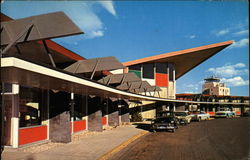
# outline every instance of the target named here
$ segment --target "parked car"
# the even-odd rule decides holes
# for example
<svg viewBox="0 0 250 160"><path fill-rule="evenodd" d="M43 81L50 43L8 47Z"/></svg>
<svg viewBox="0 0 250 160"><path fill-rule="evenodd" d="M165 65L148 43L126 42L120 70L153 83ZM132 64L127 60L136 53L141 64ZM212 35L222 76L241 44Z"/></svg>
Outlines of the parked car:
<svg viewBox="0 0 250 160"><path fill-rule="evenodd" d="M190 123L192 118L192 116L187 112L189 111L177 111L173 113L175 114L174 115L179 119L179 123L182 124L184 124L185 125Z"/></svg>
<svg viewBox="0 0 250 160"><path fill-rule="evenodd" d="M169 117L164 117L156 118L151 125L151 130L155 132L155 131L160 130L172 130L170 131L175 132L175 129L179 128L178 127L178 125L175 117L171 116L167 116Z"/></svg>
<svg viewBox="0 0 250 160"><path fill-rule="evenodd" d="M243 116L245 117L249 117L250 115L250 110L246 110L248 111L243 112Z"/></svg>
<svg viewBox="0 0 250 160"><path fill-rule="evenodd" d="M201 111L199 112L193 112L195 113L191 114L193 122L194 121L208 120L210 117L210 115L208 113Z"/></svg>
<svg viewBox="0 0 250 160"><path fill-rule="evenodd" d="M215 114L215 118L231 118L236 116L235 112L231 111L217 111Z"/></svg>

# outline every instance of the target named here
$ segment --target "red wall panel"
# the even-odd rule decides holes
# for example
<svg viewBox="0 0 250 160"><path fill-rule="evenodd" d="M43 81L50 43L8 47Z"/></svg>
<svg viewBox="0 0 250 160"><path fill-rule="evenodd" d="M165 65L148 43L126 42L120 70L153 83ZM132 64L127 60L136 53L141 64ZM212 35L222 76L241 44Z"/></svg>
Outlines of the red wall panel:
<svg viewBox="0 0 250 160"><path fill-rule="evenodd" d="M39 141L44 140L48 139L47 138L47 126L36 126L38 127L24 128L20 128L19 131L19 145L27 144L30 143Z"/></svg>
<svg viewBox="0 0 250 160"><path fill-rule="evenodd" d="M156 73L156 77L155 75L156 79L155 78L156 81L156 86L163 87L168 87L168 74L160 73Z"/></svg>
<svg viewBox="0 0 250 160"><path fill-rule="evenodd" d="M102 125L106 125L107 123L107 117L102 117Z"/></svg>
<svg viewBox="0 0 250 160"><path fill-rule="evenodd" d="M77 132L82 131L86 129L86 120L82 120L78 121L74 121L74 130L72 131Z"/></svg>

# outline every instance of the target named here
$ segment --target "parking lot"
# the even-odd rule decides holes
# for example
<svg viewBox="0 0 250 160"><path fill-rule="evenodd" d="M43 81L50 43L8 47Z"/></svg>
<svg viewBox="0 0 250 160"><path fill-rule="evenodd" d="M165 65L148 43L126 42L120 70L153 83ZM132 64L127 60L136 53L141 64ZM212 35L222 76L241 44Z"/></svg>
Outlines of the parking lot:
<svg viewBox="0 0 250 160"><path fill-rule="evenodd" d="M161 132L151 133L137 140L129 145L124 149L114 155L110 160L153 160L151 159L160 160L228 160L243 160L249 158L249 147L250 137L249 135L250 119L245 117L243 118L216 119L205 121L197 122L193 122L187 126L183 126L177 129L175 133L167 132ZM147 129L147 125L140 125L141 128Z"/></svg>

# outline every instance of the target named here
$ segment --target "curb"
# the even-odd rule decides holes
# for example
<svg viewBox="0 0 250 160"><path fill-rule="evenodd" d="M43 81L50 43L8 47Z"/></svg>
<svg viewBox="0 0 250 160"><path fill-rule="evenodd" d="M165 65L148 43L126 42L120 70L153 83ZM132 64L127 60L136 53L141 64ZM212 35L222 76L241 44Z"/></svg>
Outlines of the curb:
<svg viewBox="0 0 250 160"><path fill-rule="evenodd" d="M98 160L106 160L116 153L120 151L126 147L131 143L137 139L147 134L148 133L150 132L147 131L144 131L140 132L140 133L136 135L131 138L130 138L116 147L106 153L97 159Z"/></svg>

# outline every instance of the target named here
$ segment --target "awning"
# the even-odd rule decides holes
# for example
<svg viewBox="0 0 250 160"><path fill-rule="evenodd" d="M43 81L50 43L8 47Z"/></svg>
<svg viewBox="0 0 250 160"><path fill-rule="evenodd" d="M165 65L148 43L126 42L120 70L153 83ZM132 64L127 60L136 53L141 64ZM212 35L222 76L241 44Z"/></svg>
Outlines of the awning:
<svg viewBox="0 0 250 160"><path fill-rule="evenodd" d="M112 84L118 84L125 83L129 82L140 81L140 78L138 77L133 73L126 73L122 74L111 74L97 81L99 82L107 85Z"/></svg>
<svg viewBox="0 0 250 160"><path fill-rule="evenodd" d="M1 74L3 75L1 78L2 82L7 83L11 83L40 88L45 89L52 89L57 90L84 95L94 95L99 96L104 98L113 97L121 99L136 100L160 101L165 102L187 103L198 104L220 104L245 105L249 105L249 103L239 103L235 104L232 102L207 102L189 101L169 99L163 98L151 97L128 92L119 90L81 77L65 72L59 69L56 69L52 67L46 67L42 65L33 63L17 58L11 57L6 58L1 58Z"/></svg>
<svg viewBox="0 0 250 160"><path fill-rule="evenodd" d="M112 56L108 57L96 58L84 60L80 60L65 68L64 70L75 74L88 73L92 74L89 77L91 80L96 72L105 71L109 71L119 69L123 69L124 67L115 57Z"/></svg>
<svg viewBox="0 0 250 160"><path fill-rule="evenodd" d="M80 34L84 33L62 12L54 12L56 13L51 13L19 19L5 22L1 22L1 45L6 45L10 43L14 40L23 32L23 36L22 36L15 42L18 43L28 41L33 41L40 40L49 39L67 36L72 35Z"/></svg>

